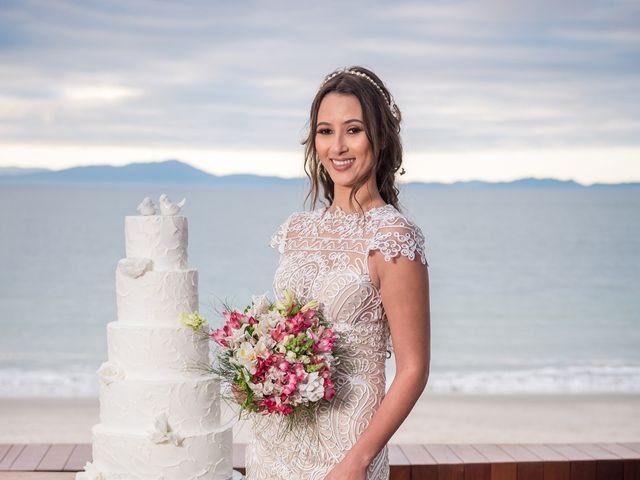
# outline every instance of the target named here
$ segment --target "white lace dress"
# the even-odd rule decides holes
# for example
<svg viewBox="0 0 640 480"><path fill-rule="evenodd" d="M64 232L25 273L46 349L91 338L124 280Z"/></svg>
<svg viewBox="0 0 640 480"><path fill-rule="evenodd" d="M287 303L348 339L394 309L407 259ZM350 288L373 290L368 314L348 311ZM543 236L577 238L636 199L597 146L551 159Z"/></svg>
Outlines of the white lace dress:
<svg viewBox="0 0 640 480"><path fill-rule="evenodd" d="M386 384L385 365L388 349L392 350L391 339L379 291L371 282L368 269L368 255L371 250L379 249L387 261L400 254L427 266L424 248L424 236L420 228L392 205L388 204L359 213L347 213L340 209L330 213L326 207L292 213L274 232L269 243L280 252L280 261L275 273L273 284L275 299L284 300L284 289L292 290L302 303L315 298L325 317L339 335L349 354L341 359L351 367L349 375L334 378L336 396L317 410L314 431L275 438L282 415L252 415L251 425L252 437L247 447L245 460L246 480L322 480L356 442L369 423L384 397ZM389 480L388 450L386 445L368 466L367 480Z"/></svg>

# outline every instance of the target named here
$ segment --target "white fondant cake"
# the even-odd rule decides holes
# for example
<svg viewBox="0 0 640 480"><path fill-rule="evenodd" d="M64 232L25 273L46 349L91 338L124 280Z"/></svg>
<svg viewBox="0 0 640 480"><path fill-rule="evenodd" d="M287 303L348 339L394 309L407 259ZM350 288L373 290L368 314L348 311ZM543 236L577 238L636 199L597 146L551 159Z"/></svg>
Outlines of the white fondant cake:
<svg viewBox="0 0 640 480"><path fill-rule="evenodd" d="M186 326L181 322L181 313L198 312L198 271L187 267L188 221L183 215L156 215L154 203L146 198L138 209L145 214L125 217L126 258L119 261L116 271L116 291L118 320L107 324L108 361L100 367L100 422L92 428L93 460L75 478L85 480L158 480L230 480L232 476L232 427L221 423L219 380L205 370L209 365L209 328L206 323L199 329Z"/></svg>

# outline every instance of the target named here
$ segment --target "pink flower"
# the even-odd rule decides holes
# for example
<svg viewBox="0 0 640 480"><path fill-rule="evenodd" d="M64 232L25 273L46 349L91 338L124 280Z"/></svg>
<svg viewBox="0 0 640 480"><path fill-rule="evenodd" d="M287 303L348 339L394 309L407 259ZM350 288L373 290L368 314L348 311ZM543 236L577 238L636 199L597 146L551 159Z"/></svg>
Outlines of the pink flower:
<svg viewBox="0 0 640 480"><path fill-rule="evenodd" d="M225 333L223 329L216 329L211 335L212 338L219 344L229 349L229 345L226 339L227 335Z"/></svg>
<svg viewBox="0 0 640 480"><path fill-rule="evenodd" d="M335 341L335 334L333 330L327 327L322 333L319 341L314 344L314 352L320 353L324 353L329 352L333 349Z"/></svg>

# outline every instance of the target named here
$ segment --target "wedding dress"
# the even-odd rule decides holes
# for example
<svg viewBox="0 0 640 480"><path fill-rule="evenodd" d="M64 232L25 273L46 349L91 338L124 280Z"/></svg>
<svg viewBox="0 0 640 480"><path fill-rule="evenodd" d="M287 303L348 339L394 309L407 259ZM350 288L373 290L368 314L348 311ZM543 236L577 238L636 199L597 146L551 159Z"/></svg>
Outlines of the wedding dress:
<svg viewBox="0 0 640 480"><path fill-rule="evenodd" d="M356 442L384 398L386 385L385 366L388 351L393 349L387 321L378 289L371 283L368 268L368 251L379 249L387 262L399 254L427 265L424 248L424 236L420 228L392 205L388 204L363 212L345 212L339 208L332 212L325 206L311 211L294 212L274 231L269 244L280 252L280 259L273 281L275 299L283 301L285 288L293 292L301 303L316 298L322 312L345 346L347 355L339 360L351 368L349 375L334 378L336 396L316 410L315 428L284 437L278 433L282 415L252 415L251 428L252 434L245 456L246 480L322 480ZM386 445L368 465L367 480L389 480L388 450Z"/></svg>

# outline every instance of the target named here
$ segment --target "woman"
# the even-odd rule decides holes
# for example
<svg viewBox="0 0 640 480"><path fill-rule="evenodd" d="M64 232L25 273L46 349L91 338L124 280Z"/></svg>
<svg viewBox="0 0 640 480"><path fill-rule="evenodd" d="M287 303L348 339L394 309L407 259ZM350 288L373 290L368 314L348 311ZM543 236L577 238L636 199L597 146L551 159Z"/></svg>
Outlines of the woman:
<svg viewBox="0 0 640 480"><path fill-rule="evenodd" d="M430 322L427 263L424 248L424 236L420 228L399 211L395 175L401 165L400 112L380 79L370 70L360 67L335 70L323 82L312 103L309 134L305 141L305 171L310 178L314 207L320 184L329 206L294 212L275 231L269 244L281 253L273 284L277 300L284 300L284 289L292 290L302 303L315 298L345 348L341 363L350 367L349 374L335 377L335 397L318 408L313 426L284 438L279 434L282 418L274 415L254 417L253 438L246 451L246 480L388 480L389 474L387 442L405 419L426 386L430 362ZM397 374L385 396L385 364L387 349L393 345Z"/></svg>

